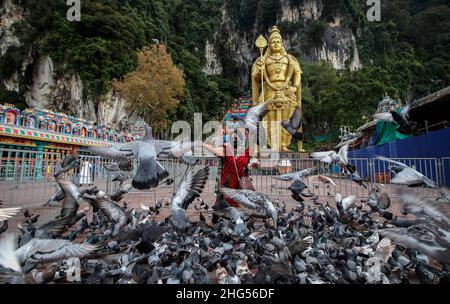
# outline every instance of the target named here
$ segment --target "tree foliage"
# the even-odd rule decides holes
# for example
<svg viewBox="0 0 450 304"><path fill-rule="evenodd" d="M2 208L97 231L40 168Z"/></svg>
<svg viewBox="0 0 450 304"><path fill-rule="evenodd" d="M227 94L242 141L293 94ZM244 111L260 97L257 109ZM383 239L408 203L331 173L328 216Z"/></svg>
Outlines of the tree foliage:
<svg viewBox="0 0 450 304"><path fill-rule="evenodd" d="M179 101L179 98L183 95L185 82L183 72L175 66L170 55L168 54L164 44L145 46L138 56L138 66L136 70L127 74L122 81L114 81L115 87L124 98L129 102L129 106L133 109L136 114L143 118L156 130L164 130L168 125L168 114L175 109Z"/></svg>
<svg viewBox="0 0 450 304"><path fill-rule="evenodd" d="M281 0L153 0L96 0L82 1L82 22L66 21L67 1L41 0L12 0L25 9L25 19L14 26L21 43L20 47L11 47L0 58L0 80L7 79L17 71L30 53L35 58L48 55L54 60L56 73L78 73L82 78L85 97L96 101L109 90L112 79L123 80L126 75L138 67L138 52L156 39L164 43L175 64L185 75L184 93L174 110L165 113L170 121L182 119L191 120L194 112L202 112L204 119L221 119L234 98L243 94L236 80L243 67L234 58L235 54L229 44L230 36L236 28L241 36L251 37L267 30L269 26L277 23L286 35L298 35L302 54L289 50L289 52L300 56L321 45L330 23L340 16L341 24L353 29L363 68L357 71L334 71L328 63L302 63L305 113L307 119L306 134L312 136L336 130L341 124L356 126L368 120L385 91L404 103L421 97L450 85L450 5L448 0L398 0L382 1L382 22L368 22L366 16L366 1L354 0L322 0L322 10L317 20L303 18L291 23L280 17ZM219 47L215 45L218 58L223 68L222 75L208 76L201 71L205 61L205 44L215 40L220 42ZM23 104L22 91L17 96L0 86L0 95ZM218 26L224 19L223 8L238 26L226 24L218 33ZM306 3L302 0L290 0L283 2L293 8ZM31 75L28 70L23 81L25 89Z"/></svg>

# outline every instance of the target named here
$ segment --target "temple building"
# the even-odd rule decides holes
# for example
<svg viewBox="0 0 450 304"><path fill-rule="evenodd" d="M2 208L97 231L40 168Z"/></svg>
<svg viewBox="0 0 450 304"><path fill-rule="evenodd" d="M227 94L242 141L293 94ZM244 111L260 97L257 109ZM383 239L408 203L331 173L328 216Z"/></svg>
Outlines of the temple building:
<svg viewBox="0 0 450 304"><path fill-rule="evenodd" d="M48 152L55 152L64 155L69 152L78 152L79 148L90 146L107 147L114 143L128 142L134 140L134 136L127 133L118 131L86 120L61 113L47 110L31 109L26 109L22 111L9 104L0 105L0 148Z"/></svg>

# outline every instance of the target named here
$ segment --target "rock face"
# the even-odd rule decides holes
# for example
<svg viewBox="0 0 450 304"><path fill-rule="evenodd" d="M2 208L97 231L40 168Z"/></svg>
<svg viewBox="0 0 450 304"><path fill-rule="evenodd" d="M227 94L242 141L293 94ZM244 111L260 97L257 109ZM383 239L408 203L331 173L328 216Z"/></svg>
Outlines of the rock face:
<svg viewBox="0 0 450 304"><path fill-rule="evenodd" d="M31 80L32 82L28 89L25 93L24 96L26 99L29 106L33 108L38 108L45 109L49 108L51 100L54 94L58 88L55 87L54 76L54 70L53 63L50 57L46 56L47 57L42 57L37 60L34 67Z"/></svg>
<svg viewBox="0 0 450 304"><path fill-rule="evenodd" d="M20 46L20 41L14 34L12 27L13 24L23 19L23 9L19 6L14 5L11 0L3 0L0 9L0 54L3 55L9 47L14 46Z"/></svg>
<svg viewBox="0 0 450 304"><path fill-rule="evenodd" d="M331 63L335 69L343 69L349 67L352 71L362 67L359 57L355 34L352 29L343 23L344 17L338 14L334 16L332 21L325 23L322 42L319 46L310 47L306 50L300 41L305 29L311 21L321 20L324 6L321 0L305 0L301 1L285 0L280 0L281 8L277 15L277 24L294 25L296 29L292 32L282 33L286 50L292 54L298 54L302 60L310 62L325 60ZM226 64L231 65L223 60L232 60L239 72L238 80L241 88L249 88L249 70L253 62L259 54L254 45L257 36L261 34L268 36L268 29L257 28L256 23L250 31L242 32L230 10L224 5L222 9L222 20L216 31L216 40L208 42L205 50L206 64L204 70L206 74L213 75L220 74ZM222 53L229 54L231 58L219 58L217 51L222 48ZM213 69L212 66L220 66L220 69Z"/></svg>
<svg viewBox="0 0 450 304"><path fill-rule="evenodd" d="M125 100L119 96L111 89L109 93L95 100L91 100L83 94L83 81L77 73L63 74L50 56L39 54L31 48L28 55L14 73L7 77L0 77L0 85L9 91L17 92L26 99L28 106L65 112L83 118L96 121L106 126L116 128L122 127L123 122L134 117ZM345 17L337 13L331 18L324 18L324 3L320 0L279 0L279 8L274 19L280 28L288 26L292 29L282 33L286 50L304 61L314 61L325 60L329 62L337 69L349 68L354 70L361 68L355 33L344 23ZM256 20L244 29L239 23L239 19L225 1L221 8L222 17L215 29L215 35L205 43L203 72L209 75L234 75L241 89L248 89L250 85L250 69L259 52L254 45L257 36L262 34L267 36L269 28L262 28ZM21 43L14 32L14 24L22 20L26 14L20 6L14 4L13 0L3 0L0 9L0 52L3 56L10 47L20 47ZM319 44L306 46L302 44L302 39L311 22L320 20L324 25L322 39Z"/></svg>
<svg viewBox="0 0 450 304"><path fill-rule="evenodd" d="M95 101L84 97L83 92L83 82L78 74L59 74L51 57L37 54L30 50L22 64L9 78L0 77L6 90L21 93L30 108L46 109L63 112L82 118L98 122L105 126L120 129L128 117L134 115L126 108L126 101L111 90L107 95ZM24 10L19 6L14 4L12 0L3 0L0 9L0 55L5 54L9 47L21 47L20 41L14 32L14 24L23 20Z"/></svg>

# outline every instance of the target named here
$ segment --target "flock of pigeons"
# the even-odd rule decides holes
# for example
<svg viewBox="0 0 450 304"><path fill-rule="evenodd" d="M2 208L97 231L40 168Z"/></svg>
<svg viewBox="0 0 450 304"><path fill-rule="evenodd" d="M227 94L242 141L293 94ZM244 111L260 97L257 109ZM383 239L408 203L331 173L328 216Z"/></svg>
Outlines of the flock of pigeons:
<svg viewBox="0 0 450 304"><path fill-rule="evenodd" d="M450 189L440 188L441 197L437 199L424 199L405 190L400 194L404 218L390 213L390 197L378 189L371 190L368 200L358 201L355 196L343 197L339 193L329 202L321 203L301 180L308 175L318 182L334 185L332 178L318 174L317 167L273 177L293 184L288 187L298 204L293 208L288 208L284 202L255 191L220 188L219 192L240 204L238 208L232 207L223 200L211 207L199 197L209 177L209 166L197 169L195 158L187 153L196 143L181 144L154 140L150 128L142 141L118 145L104 149L93 149L92 152L115 160L107 169L118 173L115 179L121 183L119 191L110 196L96 187L82 189L68 178L68 172L78 166L79 162L76 156L68 156L55 176L58 188L46 204L61 204L60 214L47 223L38 224L39 215L24 211L25 221L18 225L19 235L8 231L8 220L20 213L21 208L0 208L0 283L33 283L38 284L75 282L89 284L194 284L217 283L223 284L282 283L318 284L333 283L339 284L356 283L431 283L448 282L450 271ZM187 167L169 202L158 201L152 206L130 207L123 197L132 188L145 189L175 182L156 158L165 153L180 157ZM402 163L379 157L383 161L393 164L390 168L396 175L391 182L411 186L437 187L435 183L414 169ZM362 187L367 187L347 157L348 146L343 146L338 153L331 151L313 153L313 157L326 164L336 163L345 175ZM198 220L188 217L186 212L192 204L199 213ZM133 166L131 161L135 157L139 164L131 183L127 183ZM158 216L164 208L170 209L170 215L157 221ZM248 117L255 121L263 112L261 108ZM304 204L306 198L311 198L311 204Z"/></svg>

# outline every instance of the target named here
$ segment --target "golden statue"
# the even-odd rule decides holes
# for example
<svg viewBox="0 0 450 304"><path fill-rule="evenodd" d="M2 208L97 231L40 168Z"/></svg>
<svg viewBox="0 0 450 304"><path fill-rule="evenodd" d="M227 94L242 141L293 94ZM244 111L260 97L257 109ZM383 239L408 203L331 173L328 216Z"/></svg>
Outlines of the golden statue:
<svg viewBox="0 0 450 304"><path fill-rule="evenodd" d="M294 56L287 54L282 43L282 37L278 28L273 25L269 38L269 47L263 56L263 50L267 43L261 35L255 43L261 52L261 57L254 62L252 69L252 96L254 105L268 100L270 110L263 120L267 122L266 128L267 134L267 143L270 147L272 151L289 151L288 147L291 141L292 135L281 126L281 121L288 121L297 105L301 107L301 72L300 64ZM303 152L302 142L298 142L298 150Z"/></svg>

